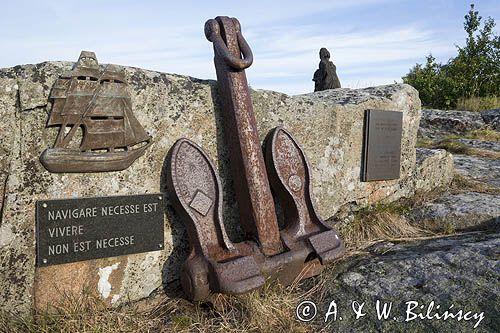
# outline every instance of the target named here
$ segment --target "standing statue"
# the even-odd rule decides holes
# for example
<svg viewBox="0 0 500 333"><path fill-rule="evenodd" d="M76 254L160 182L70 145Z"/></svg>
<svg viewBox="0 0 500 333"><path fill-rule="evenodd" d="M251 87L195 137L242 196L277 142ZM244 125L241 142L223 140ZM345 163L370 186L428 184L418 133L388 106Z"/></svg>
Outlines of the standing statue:
<svg viewBox="0 0 500 333"><path fill-rule="evenodd" d="M336 66L330 60L330 55L329 51L325 48L321 48L319 54L321 60L319 64L319 69L316 70L313 76L313 80L315 83L315 92L324 90L329 89L341 88L341 84L336 73Z"/></svg>

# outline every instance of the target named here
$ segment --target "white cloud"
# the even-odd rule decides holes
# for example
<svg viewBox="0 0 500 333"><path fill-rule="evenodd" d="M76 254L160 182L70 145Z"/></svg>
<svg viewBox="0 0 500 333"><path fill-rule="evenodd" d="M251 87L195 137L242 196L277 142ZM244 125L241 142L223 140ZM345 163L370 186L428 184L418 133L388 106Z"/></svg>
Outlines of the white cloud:
<svg viewBox="0 0 500 333"><path fill-rule="evenodd" d="M452 54L456 50L454 46L443 46L441 42L432 31L423 29L413 25L397 26L390 26L369 31L343 32L336 33L328 32L323 32L315 25L311 25L292 28L287 26L277 27L265 34L261 29L252 31L254 45L258 46L260 52L256 54L251 76L254 80L253 85L260 87L264 87L292 94L304 93L311 90L313 86L311 81L312 75L318 64L319 60L318 54L319 48L324 46L330 49L332 57L343 85L356 88L371 85L392 83L401 78L418 59L424 57L429 51L438 56L444 56ZM280 78L285 77L298 82L285 84ZM277 78L275 87L269 82L269 78Z"/></svg>
<svg viewBox="0 0 500 333"><path fill-rule="evenodd" d="M35 12L30 12L29 1L23 4L27 22L31 14L38 26L31 26L11 20L9 24L23 24L9 29L0 38L4 52L0 66L11 66L22 63L33 63L49 60L76 60L81 49L94 50L100 61L188 75L203 78L215 78L212 47L203 34L203 24L206 19L225 12L240 19L244 34L254 52L254 64L247 72L250 84L255 87L281 91L291 94L304 93L313 90L312 75L319 63L318 52L320 47L326 47L330 50L342 84L357 87L370 84L389 83L399 79L417 61L424 58L431 51L437 57L449 57L455 50L453 43L443 43L443 36L414 22L397 25L382 21L369 28L348 21L337 22L344 13L354 14L359 10L389 4L395 0L372 0L338 1L315 3L299 1L257 1L248 6L217 1L195 6L188 0L183 2L152 2L147 5L134 2L107 2L91 1L83 6L79 1L67 1L63 7L60 2L50 1L43 6L37 4L33 6ZM38 14L42 6L46 9L45 17Z"/></svg>

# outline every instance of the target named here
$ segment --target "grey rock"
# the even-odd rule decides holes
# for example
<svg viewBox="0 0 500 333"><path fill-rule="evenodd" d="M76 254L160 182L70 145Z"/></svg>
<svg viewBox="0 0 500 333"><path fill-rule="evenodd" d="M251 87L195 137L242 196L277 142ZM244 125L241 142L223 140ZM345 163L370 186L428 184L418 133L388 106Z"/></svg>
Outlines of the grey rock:
<svg viewBox="0 0 500 333"><path fill-rule="evenodd" d="M499 308L500 300L500 234L498 230L491 233L470 233L452 237L387 244L382 255L379 250L383 246L379 244L367 253L348 258L328 270L321 276L326 290L322 295L312 299L316 304L319 312L315 320L319 326L329 325L333 332L500 332ZM424 317L431 302L435 302L431 314L442 314L453 305L450 311L455 314L460 310L477 314L476 319L465 320L449 319L445 321L436 319L417 319L406 321L407 318L412 318L411 312L416 314L421 313ZM377 300L384 304L392 303L392 309L387 320L378 320L376 308ZM336 302L341 320L333 321L333 315L329 316L327 323L323 321L332 301ZM356 319L351 307L354 301L364 304L363 311L366 316ZM418 307L406 314L411 301L418 302ZM306 286L314 285L318 281L306 281ZM481 312L485 318L478 322ZM479 322L477 329L473 329L474 325Z"/></svg>
<svg viewBox="0 0 500 333"><path fill-rule="evenodd" d="M106 269L109 280L100 282L111 285L111 292L101 296L113 306L146 297L154 291L178 280L180 266L187 255L189 245L184 226L176 217L169 203L165 206L165 248L161 251L95 260L35 269L35 201L44 199L150 193L164 191L163 164L168 151L178 138L187 137L199 144L215 162L221 176L224 193L223 218L230 237L235 241L242 240L228 168L228 157L222 134L222 121L215 82L128 67L124 68L128 76L135 117L153 137L153 144L130 168L120 172L85 174L51 174L38 162L42 151L53 144L58 129L45 129L50 104L47 100L52 84L61 73L70 69L72 62L47 62L42 64L19 66L0 70L0 185L2 213L0 224L0 307L20 312L28 312L34 303L42 306L54 301L57 290L80 292L84 286L98 292L99 272ZM375 202L390 201L438 186L446 185L451 179L451 156L444 152L434 153L416 163L415 141L420 117L420 102L417 91L408 85L398 84L358 90L340 89L293 97L271 91L255 90L251 92L261 141L272 127L282 125L294 134L303 147L310 161L313 177L313 196L320 215L325 219L335 216L340 207L349 203L361 207ZM401 179L366 183L360 181L364 111L370 108L395 110L403 113Z"/></svg>
<svg viewBox="0 0 500 333"><path fill-rule="evenodd" d="M487 150L496 151L500 151L500 142L498 141L485 141L473 139L466 139L462 138L456 140L468 147L473 148Z"/></svg>
<svg viewBox="0 0 500 333"><path fill-rule="evenodd" d="M452 155L445 150L439 149L416 148L416 161L412 176L400 183L400 190L386 197L382 197L379 201L385 203L393 201L403 197L411 197L415 192L424 193L429 192L437 188L445 187L452 181L454 170L454 164ZM339 207L331 221L339 222L343 224L348 224L352 222L354 218L354 213L365 206L364 201L353 201L345 203ZM373 196L385 193L380 193L381 190L372 193ZM414 191L408 193L407 189L413 189Z"/></svg>
<svg viewBox="0 0 500 333"><path fill-rule="evenodd" d="M462 134L469 131L487 128L487 124L483 120L481 114L476 112L451 110L447 111L443 110L425 109L422 110L422 114L419 131L419 136L427 138L437 139L452 134Z"/></svg>
<svg viewBox="0 0 500 333"><path fill-rule="evenodd" d="M482 111L481 114L483 120L486 124L490 124L494 129L499 130L500 130L500 108L495 108L497 109L493 109Z"/></svg>
<svg viewBox="0 0 500 333"><path fill-rule="evenodd" d="M413 224L437 231L461 230L469 228L489 228L493 224L500 222L500 193L488 193L467 192L455 194L447 194L433 201L425 203L411 213L411 220Z"/></svg>
<svg viewBox="0 0 500 333"><path fill-rule="evenodd" d="M333 90L328 90L312 93L300 95L312 99L310 100L329 102L340 105L353 104L358 105L368 101L375 96L382 99L389 98L398 92L399 88L398 85L385 85L383 86L370 87L359 89L341 88ZM409 99L413 103L418 103L419 101L415 100L416 95L409 93L404 97ZM411 119L406 119L407 121Z"/></svg>
<svg viewBox="0 0 500 333"><path fill-rule="evenodd" d="M450 183L453 177L454 164L452 155L443 149L438 149L416 148L416 160L417 170L413 179L414 187L420 192L428 192L442 185L446 185Z"/></svg>
<svg viewBox="0 0 500 333"><path fill-rule="evenodd" d="M492 187L500 188L500 160L482 158L474 156L456 154L458 155L453 155L456 172L466 177L472 178L476 180L481 181Z"/></svg>

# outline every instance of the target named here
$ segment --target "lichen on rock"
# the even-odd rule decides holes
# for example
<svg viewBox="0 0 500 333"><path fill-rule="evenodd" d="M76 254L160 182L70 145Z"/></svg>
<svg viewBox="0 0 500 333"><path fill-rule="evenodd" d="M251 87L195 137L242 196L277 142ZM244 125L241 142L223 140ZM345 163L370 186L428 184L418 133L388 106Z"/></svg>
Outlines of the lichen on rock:
<svg viewBox="0 0 500 333"><path fill-rule="evenodd" d="M56 291L50 282L59 279L59 288L77 291L86 286L98 292L99 270L121 262L109 279L113 291L107 299L115 305L147 297L151 292L177 281L180 267L187 255L188 243L184 226L177 218L168 201L165 207L165 248L161 252L136 254L128 256L68 264L35 269L35 204L36 200L148 193L164 191L163 164L168 151L177 139L185 136L200 145L214 161L222 179L224 194L224 221L231 240L242 240L228 166L229 158L222 134L223 124L215 81L126 67L135 116L154 140L152 146L128 169L118 172L87 174L52 174L45 170L38 160L42 151L53 144L58 129L44 128L52 102L47 100L53 83L59 75L71 68L72 62L46 62L41 64L19 66L0 70L0 197L1 216L0 223L0 307L26 313L34 305L47 303ZM417 91L408 85L397 84L363 89L339 89L297 96L262 90L251 91L261 141L269 130L281 124L298 139L309 159L312 169L314 199L319 213L325 220L331 218L344 205L364 206L381 201L392 201L420 190L428 190L449 182L449 155L443 152L435 153L416 161L415 143L421 110ZM403 125L400 179L365 183L360 181L364 112L368 109L386 109L403 113Z"/></svg>

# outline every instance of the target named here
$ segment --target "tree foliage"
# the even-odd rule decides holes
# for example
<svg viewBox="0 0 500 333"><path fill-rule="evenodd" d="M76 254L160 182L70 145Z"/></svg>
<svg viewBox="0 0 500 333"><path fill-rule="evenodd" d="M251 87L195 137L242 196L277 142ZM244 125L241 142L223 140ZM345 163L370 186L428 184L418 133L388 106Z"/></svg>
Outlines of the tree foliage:
<svg viewBox="0 0 500 333"><path fill-rule="evenodd" d="M458 52L457 56L450 59L446 64L436 63L435 59L431 54L427 56L425 65L417 64L403 77L403 81L415 87L419 91L421 100L424 105L437 108L454 108L459 98L464 98L494 96L500 96L500 37L494 33L495 21L489 16L481 29L481 22L482 18L474 8L474 4L471 4L471 8L465 16L464 29L467 34L465 46L457 46Z"/></svg>

